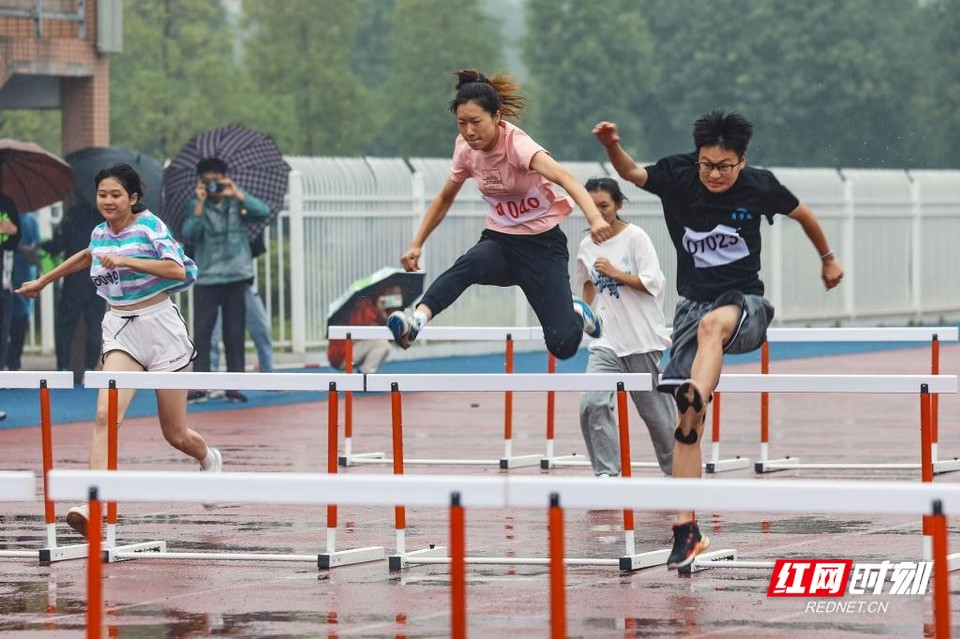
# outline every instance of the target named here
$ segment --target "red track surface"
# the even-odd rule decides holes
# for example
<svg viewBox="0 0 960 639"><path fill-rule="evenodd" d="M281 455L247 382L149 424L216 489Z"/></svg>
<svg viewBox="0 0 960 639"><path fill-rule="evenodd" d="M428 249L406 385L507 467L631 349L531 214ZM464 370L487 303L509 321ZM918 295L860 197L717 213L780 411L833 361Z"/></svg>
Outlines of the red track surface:
<svg viewBox="0 0 960 639"><path fill-rule="evenodd" d="M451 623L449 568L422 565L392 575L383 561L320 572L308 563L145 560L104 565L104 596L109 636L380 637L448 637ZM849 595L843 601L863 601L864 613L807 613L807 598L768 599L769 569L713 569L684 577L660 567L623 575L614 568L566 567L566 612L569 637L923 637L932 622L931 596ZM919 407L914 396L772 396L771 401L771 456L794 455L811 462L919 462ZM713 548L734 547L744 560L769 561L780 558L849 558L857 562L920 560L920 522L911 517L698 513L703 531L713 537ZM324 550L325 508L222 505L208 512L193 504L120 504L119 543L165 539L170 551L219 551L315 554ZM223 451L227 470L322 472L326 467L326 403L196 413L190 424ZM85 561L69 561L41 567L34 559L0 558L0 632L7 636L81 637L85 631ZM404 395L405 451L407 458L499 458L502 454L503 395L483 394ZM547 566L466 566L468 632L475 637L545 637L549 635L549 574ZM542 511L465 510L468 556L547 556L547 508ZM928 374L929 350L917 349L773 362L771 372ZM564 517L567 556L615 557L622 553L621 513L614 511L567 511ZM120 436L120 468L195 470L194 466L165 444L152 417L125 423ZM759 399L730 395L723 397L722 455L757 457L759 450ZM394 552L393 508L341 507L338 549L378 545ZM390 451L390 404L388 396L355 398L354 452ZM42 502L4 504L0 548L33 549L44 545ZM541 394L514 395L514 454L543 453L545 401ZM0 430L0 468L40 470L39 429ZM447 509L407 508L407 549L448 543ZM53 427L57 467L84 467L89 427L78 424ZM577 396L568 392L557 397L557 454L583 450L577 422ZM846 471L798 470L755 477L757 481L789 481L794 478L873 478L920 481L920 471ZM637 512L637 550L665 549L670 541L670 512ZM960 398L940 396L940 457L960 456ZM496 467L410 466L407 473L496 474ZM633 459L650 461L651 446L631 407ZM960 347L942 348L941 374L960 373ZM341 473L388 473L390 466L354 466ZM951 551L960 551L960 519L951 520ZM750 469L708 476L708 481L755 476ZM549 472L559 475L587 475L585 468L561 468ZM80 541L61 524L61 544ZM878 601L888 604L885 612L865 611ZM960 474L947 474L934 481L957 482ZM960 576L950 576L953 593L960 587ZM756 364L730 372L759 372ZM653 476L651 470L634 470L635 476ZM70 504L57 504L61 520ZM952 620L960 619L954 594ZM510 473L540 473L528 467Z"/></svg>

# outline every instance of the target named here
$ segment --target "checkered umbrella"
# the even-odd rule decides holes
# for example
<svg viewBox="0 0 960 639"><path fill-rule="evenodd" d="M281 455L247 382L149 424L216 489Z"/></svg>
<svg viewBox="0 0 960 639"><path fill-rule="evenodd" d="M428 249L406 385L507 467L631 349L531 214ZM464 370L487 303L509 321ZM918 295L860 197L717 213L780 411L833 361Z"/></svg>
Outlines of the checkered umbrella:
<svg viewBox="0 0 960 639"><path fill-rule="evenodd" d="M250 221L247 225L247 233L251 240L275 219L283 205L283 200L287 190L289 168L271 137L235 124L196 135L179 151L163 172L162 196L159 214L175 235L179 237L184 215L184 205L193 196L198 178L196 167L201 158L215 157L224 160L228 167L228 174L240 189L265 202L270 207L270 215L266 219Z"/></svg>

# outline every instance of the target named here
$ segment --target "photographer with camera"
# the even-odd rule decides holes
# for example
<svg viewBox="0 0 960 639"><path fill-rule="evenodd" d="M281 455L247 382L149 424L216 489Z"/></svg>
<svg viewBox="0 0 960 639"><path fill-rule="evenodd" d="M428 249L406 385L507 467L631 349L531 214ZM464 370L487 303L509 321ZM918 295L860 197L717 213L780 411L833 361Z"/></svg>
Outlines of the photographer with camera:
<svg viewBox="0 0 960 639"><path fill-rule="evenodd" d="M183 240L194 245L194 258L200 270L194 290L193 336L197 351L194 371L210 371L211 338L218 313L222 312L223 341L228 372L241 372L245 370L244 353L245 290L254 278L253 260L246 227L249 220L267 218L270 209L264 202L240 189L228 175L227 163L219 158L204 158L197 163L198 180L194 196L185 204L185 219L182 229ZM204 389L189 392L188 400L192 403L207 401L208 393ZM224 396L228 401L247 402L243 392L230 390Z"/></svg>

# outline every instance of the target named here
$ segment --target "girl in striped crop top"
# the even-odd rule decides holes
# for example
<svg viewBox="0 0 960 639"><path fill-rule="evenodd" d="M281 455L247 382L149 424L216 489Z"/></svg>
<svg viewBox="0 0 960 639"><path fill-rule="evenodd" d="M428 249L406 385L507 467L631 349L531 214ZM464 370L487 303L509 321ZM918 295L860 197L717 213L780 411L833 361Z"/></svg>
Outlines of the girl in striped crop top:
<svg viewBox="0 0 960 639"><path fill-rule="evenodd" d="M105 221L93 230L89 247L75 254L47 274L24 284L17 292L27 297L36 297L46 285L72 273L88 268L100 295L110 305L101 325L103 344L102 357L103 371L189 371L196 352L182 317L168 294L187 289L196 279L197 267L184 253L163 222L140 203L143 193L140 177L130 165L117 164L99 172L95 178L98 209ZM202 470L218 472L222 465L220 452L187 426L186 390L156 389L156 395L161 431L169 444L199 462ZM96 419L92 437L89 464L91 469L107 469L108 391L102 388L98 396ZM67 524L86 537L89 507L85 504L69 509ZM134 389L120 389L117 420L122 421L135 393Z"/></svg>

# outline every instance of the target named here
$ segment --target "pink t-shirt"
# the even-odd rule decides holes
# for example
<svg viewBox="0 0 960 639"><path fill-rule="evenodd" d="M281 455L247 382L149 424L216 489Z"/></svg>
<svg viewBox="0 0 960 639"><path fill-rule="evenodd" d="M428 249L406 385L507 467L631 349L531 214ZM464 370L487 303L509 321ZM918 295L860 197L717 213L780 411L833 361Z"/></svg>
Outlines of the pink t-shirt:
<svg viewBox="0 0 960 639"><path fill-rule="evenodd" d="M485 152L471 149L462 136L457 136L450 174L450 180L460 183L473 176L484 199L490 206L486 224L487 229L510 234L527 235L544 233L555 226L574 209L571 197L556 193L552 182L529 168L535 154L546 150L521 129L501 119L499 140L492 150Z"/></svg>

